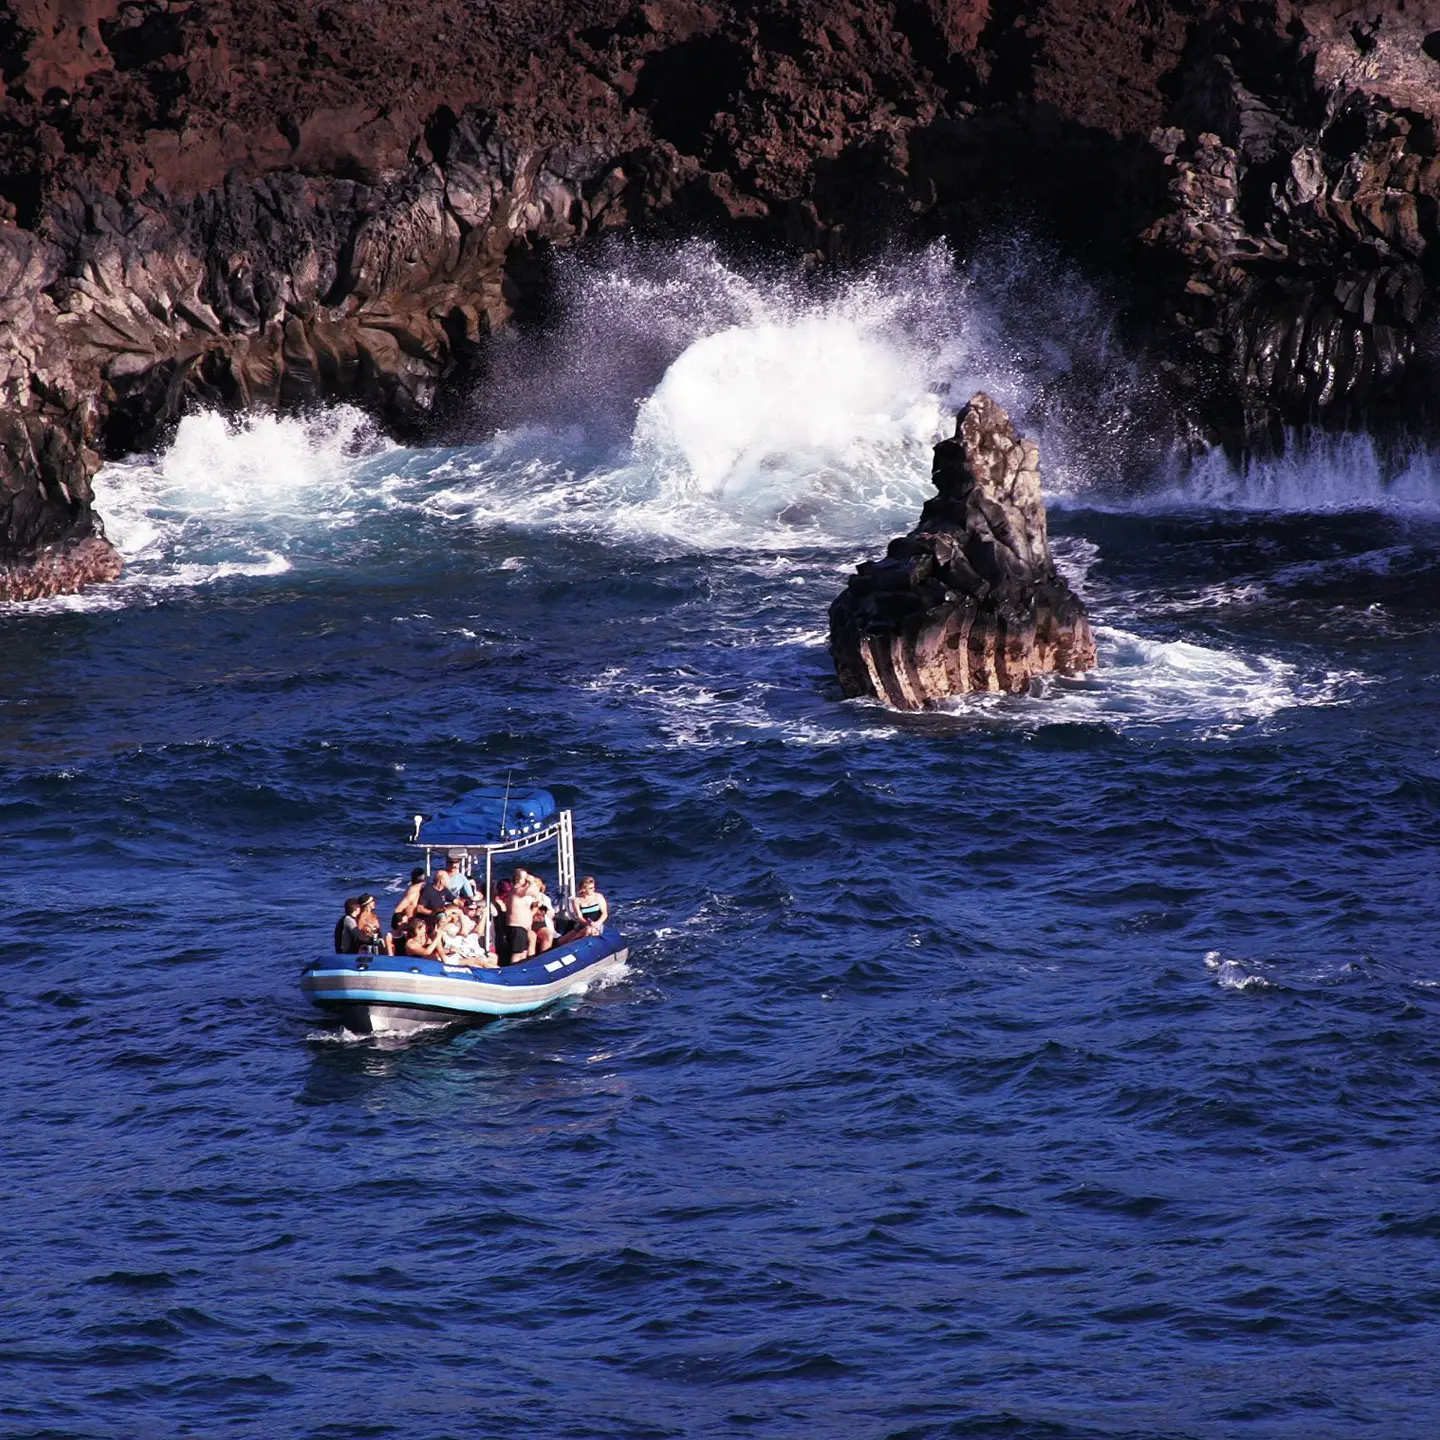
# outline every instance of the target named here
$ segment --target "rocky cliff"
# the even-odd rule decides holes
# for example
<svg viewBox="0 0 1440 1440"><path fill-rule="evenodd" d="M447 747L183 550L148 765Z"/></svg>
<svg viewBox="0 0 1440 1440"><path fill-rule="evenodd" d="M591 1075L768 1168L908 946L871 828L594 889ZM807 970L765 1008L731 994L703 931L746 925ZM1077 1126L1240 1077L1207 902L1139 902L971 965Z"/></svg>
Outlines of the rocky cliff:
<svg viewBox="0 0 1440 1440"><path fill-rule="evenodd" d="M1234 436L1297 421L1435 420L1433 321L1440 197L1440 0L1380 6L1276 0L776 0L776 4L526 0L246 0L0 0L0 595L22 596L114 573L90 508L89 478L103 457L153 443L187 405L295 406L338 396L363 402L399 432L421 431L446 385L478 373L487 334L545 296L545 250L619 227L711 228L822 262L853 263L897 232L947 234L962 252L986 231L1023 222L1117 279L1131 297L1128 338L1153 360L1181 417Z"/></svg>
<svg viewBox="0 0 1440 1440"><path fill-rule="evenodd" d="M958 416L955 437L936 446L933 475L938 494L926 502L915 530L889 544L885 560L863 563L830 609L830 649L846 697L872 696L902 710L917 710L966 692L1022 693L1044 674L1077 675L1095 666L1096 647L1084 606L1055 569L1049 546L1036 445L1019 437L1005 411L982 392Z"/></svg>

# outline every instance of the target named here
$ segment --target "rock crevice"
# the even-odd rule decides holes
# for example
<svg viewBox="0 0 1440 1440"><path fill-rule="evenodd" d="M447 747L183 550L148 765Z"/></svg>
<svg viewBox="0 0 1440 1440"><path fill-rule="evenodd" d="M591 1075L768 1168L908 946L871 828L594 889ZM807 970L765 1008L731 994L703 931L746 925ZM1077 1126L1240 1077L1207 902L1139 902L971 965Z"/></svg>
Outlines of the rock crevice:
<svg viewBox="0 0 1440 1440"><path fill-rule="evenodd" d="M1083 604L1057 572L1050 551L1036 444L1018 435L1004 410L983 392L975 395L958 418L955 437L937 444L932 474L938 493L926 502L915 530L891 542L883 560L863 563L830 610L830 648L842 690L847 697L873 697L902 710L920 710L953 696L971 692L1022 693L1042 674L1079 675L1095 665L1095 643Z"/></svg>

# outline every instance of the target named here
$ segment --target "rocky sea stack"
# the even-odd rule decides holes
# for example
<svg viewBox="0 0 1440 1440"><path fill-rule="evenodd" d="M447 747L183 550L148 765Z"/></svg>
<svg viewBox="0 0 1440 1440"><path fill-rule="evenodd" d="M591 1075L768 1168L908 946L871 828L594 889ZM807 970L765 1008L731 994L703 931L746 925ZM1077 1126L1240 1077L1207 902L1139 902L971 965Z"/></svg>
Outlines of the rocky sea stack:
<svg viewBox="0 0 1440 1440"><path fill-rule="evenodd" d="M902 710L917 710L966 691L1022 693L1042 674L1078 675L1095 665L1096 649L1085 607L1055 568L1050 552L1035 442L1019 437L1005 410L983 392L975 395L958 418L955 437L936 445L933 476L938 493L925 504L916 529L890 543L884 560L863 563L830 610L830 647L842 688L848 697L874 696Z"/></svg>

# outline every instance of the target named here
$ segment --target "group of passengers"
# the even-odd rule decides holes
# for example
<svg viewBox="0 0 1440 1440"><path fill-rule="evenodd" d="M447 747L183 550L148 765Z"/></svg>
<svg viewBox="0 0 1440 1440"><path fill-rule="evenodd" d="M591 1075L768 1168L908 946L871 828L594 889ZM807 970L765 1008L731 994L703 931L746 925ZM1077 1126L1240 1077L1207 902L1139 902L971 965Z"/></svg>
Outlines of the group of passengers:
<svg viewBox="0 0 1440 1440"><path fill-rule="evenodd" d="M382 931L373 894L345 900L344 915L335 928L335 947L338 952L401 955L490 968L518 963L558 946L601 933L608 918L608 905L593 876L585 876L578 887L573 912L562 922L543 878L520 867L499 884L490 904L494 946L488 949L485 900L463 867L463 855L451 854L431 877L424 868L416 868L394 912L388 934Z"/></svg>

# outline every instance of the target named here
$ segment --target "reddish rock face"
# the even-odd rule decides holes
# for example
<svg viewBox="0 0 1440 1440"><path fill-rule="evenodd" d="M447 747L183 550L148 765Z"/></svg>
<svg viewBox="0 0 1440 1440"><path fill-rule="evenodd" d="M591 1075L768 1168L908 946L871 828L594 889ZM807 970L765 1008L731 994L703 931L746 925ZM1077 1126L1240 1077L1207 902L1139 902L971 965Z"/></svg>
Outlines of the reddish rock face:
<svg viewBox="0 0 1440 1440"><path fill-rule="evenodd" d="M119 555L103 538L93 536L56 549L44 551L20 563L0 567L0 602L24 601L77 592L88 585L116 580L122 572L123 563Z"/></svg>
<svg viewBox="0 0 1440 1440"><path fill-rule="evenodd" d="M853 263L904 232L947 235L960 251L997 228L1032 227L1131 291L1124 328L1188 427L1235 439L1288 424L1383 419L1440 426L1433 283L1440 236L1440 0L1363 8L1346 0L792 0L764 6L733 0L315 0L0 0L0 563L94 535L88 481L102 456L151 445L188 405L291 407L342 397L365 405L398 431L418 433L446 383L473 374L485 336L544 294L545 251L621 227L706 228L818 262Z"/></svg>
<svg viewBox="0 0 1440 1440"><path fill-rule="evenodd" d="M1004 409L980 392L959 416L955 438L936 446L933 476L938 494L925 504L917 528L889 545L885 560L862 564L830 611L830 650L846 697L870 696L903 710L919 710L949 697L970 692L1023 693L1043 674L1077 675L1095 666L1096 648L1084 605L1056 572L1049 549L1035 444L1018 436Z"/></svg>

